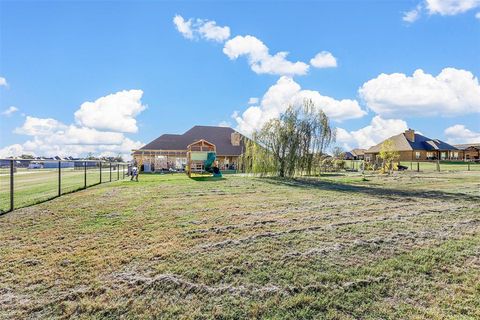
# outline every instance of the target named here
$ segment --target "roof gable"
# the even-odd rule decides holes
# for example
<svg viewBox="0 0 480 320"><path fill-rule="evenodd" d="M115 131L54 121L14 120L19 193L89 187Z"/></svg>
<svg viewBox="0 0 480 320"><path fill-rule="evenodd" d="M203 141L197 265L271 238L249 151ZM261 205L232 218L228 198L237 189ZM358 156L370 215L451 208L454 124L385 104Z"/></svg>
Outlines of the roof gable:
<svg viewBox="0 0 480 320"><path fill-rule="evenodd" d="M239 146L233 146L231 142L231 134L237 132L231 128L227 127L203 126L194 126L183 134L182 135L174 134L165 134L152 141L139 150L179 150L186 151L190 144L202 139L214 144L218 155L238 156L243 153L243 141L241 141Z"/></svg>
<svg viewBox="0 0 480 320"><path fill-rule="evenodd" d="M372 147L367 150L366 153L376 153L380 152L383 143L387 140L392 140L394 150L399 151L409 151L413 150L409 142L403 133L399 134L391 137Z"/></svg>
<svg viewBox="0 0 480 320"><path fill-rule="evenodd" d="M396 151L405 151L422 150L426 151L443 150L456 150L458 149L449 144L438 139L431 139L415 132L414 142L409 141L403 133L397 135L393 136L370 148L365 152L370 153L376 153L380 152L383 142L389 139L393 141L394 149Z"/></svg>

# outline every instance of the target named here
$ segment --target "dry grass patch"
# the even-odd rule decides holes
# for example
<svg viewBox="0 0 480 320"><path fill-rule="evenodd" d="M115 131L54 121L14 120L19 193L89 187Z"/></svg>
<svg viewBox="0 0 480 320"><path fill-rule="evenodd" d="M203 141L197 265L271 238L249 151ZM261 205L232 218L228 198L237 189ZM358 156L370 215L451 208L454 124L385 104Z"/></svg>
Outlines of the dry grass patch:
<svg viewBox="0 0 480 320"><path fill-rule="evenodd" d="M215 181L194 181L182 175L143 175L140 182L121 181L88 189L0 217L0 318L186 318L316 318L336 319L381 318L457 318L474 319L480 317L480 284L479 260L480 246L479 173L440 173L422 174L403 173L393 177L368 177L369 182L354 174L288 180L231 176Z"/></svg>

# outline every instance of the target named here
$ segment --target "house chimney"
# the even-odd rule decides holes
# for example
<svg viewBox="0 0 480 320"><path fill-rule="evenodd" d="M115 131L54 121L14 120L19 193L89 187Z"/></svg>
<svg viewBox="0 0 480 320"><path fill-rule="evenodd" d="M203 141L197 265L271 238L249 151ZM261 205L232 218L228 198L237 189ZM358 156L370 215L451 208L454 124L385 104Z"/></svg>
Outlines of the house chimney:
<svg viewBox="0 0 480 320"><path fill-rule="evenodd" d="M414 141L415 143L415 131L413 129L409 129L407 130L406 130L404 134L407 140L413 143Z"/></svg>
<svg viewBox="0 0 480 320"><path fill-rule="evenodd" d="M231 142L232 146L238 146L240 145L240 141L241 137L240 133L236 132L232 132L231 135Z"/></svg>

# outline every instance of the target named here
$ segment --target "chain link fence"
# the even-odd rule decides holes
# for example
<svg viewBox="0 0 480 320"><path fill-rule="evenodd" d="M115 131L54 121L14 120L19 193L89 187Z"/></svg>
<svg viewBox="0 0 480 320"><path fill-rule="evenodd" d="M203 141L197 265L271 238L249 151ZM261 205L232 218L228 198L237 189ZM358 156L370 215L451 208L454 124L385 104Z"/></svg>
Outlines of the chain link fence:
<svg viewBox="0 0 480 320"><path fill-rule="evenodd" d="M128 173L128 163L93 160L41 160L7 159L0 159L0 214L6 213L15 209L39 203L73 192L106 182L110 182L124 179Z"/></svg>

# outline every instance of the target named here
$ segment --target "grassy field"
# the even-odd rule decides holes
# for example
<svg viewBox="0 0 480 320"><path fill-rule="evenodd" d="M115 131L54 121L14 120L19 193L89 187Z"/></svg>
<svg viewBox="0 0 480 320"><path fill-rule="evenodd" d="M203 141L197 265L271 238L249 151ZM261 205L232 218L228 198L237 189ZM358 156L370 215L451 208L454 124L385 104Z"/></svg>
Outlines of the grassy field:
<svg viewBox="0 0 480 320"><path fill-rule="evenodd" d="M480 171L480 163L470 162L471 163L463 162L457 162L451 161L449 162L440 162L440 171ZM407 162L401 162L401 165L408 167L408 170L416 171L418 169L422 172L437 171L437 164L434 162L418 162L412 161L414 162L405 161ZM417 166L418 163L418 168Z"/></svg>
<svg viewBox="0 0 480 320"><path fill-rule="evenodd" d="M58 173L57 169L33 169L31 170L19 168L15 176L14 190L15 198L14 204L15 208L19 208L38 203L58 196ZM71 168L62 169L62 194L67 193L84 188L84 174L83 170L74 170ZM9 210L10 206L9 198L10 194L10 186L8 169L4 168L0 170L0 212L4 212ZM441 162L441 171L467 171L468 167L466 163ZM99 168L89 168L87 172L87 186L98 184L100 181L100 173ZM421 172L434 172L437 170L436 163L430 162L421 162L419 168ZM359 170L361 161L346 161L346 169L352 169ZM110 181L110 173L108 165L102 168L102 181L106 182ZM408 167L410 171L417 171L417 162L402 162L401 164ZM480 163L470 163L470 171L480 171ZM117 171L112 171L112 181L117 180ZM223 174L229 174L234 171L224 171ZM120 180L123 176L121 170L120 172Z"/></svg>
<svg viewBox="0 0 480 320"><path fill-rule="evenodd" d="M14 202L15 208L18 208L44 201L52 198L58 196L58 169L33 169L31 170L19 168L14 176ZM61 188L62 194L71 192L80 189L84 187L84 169L76 170L72 168L63 168L61 171ZM0 173L0 211L7 211L10 207L10 177L7 169ZM100 172L99 168L88 168L87 173L87 187L100 183ZM110 171L108 166L102 169L102 182L110 181ZM112 172L112 181L117 180L118 177L123 178L122 170L120 170L118 175L116 170Z"/></svg>
<svg viewBox="0 0 480 320"><path fill-rule="evenodd" d="M448 161L440 161L440 172L447 171L451 171L455 172L460 171L480 171L480 162L474 162ZM419 161L421 162L413 161L401 161L400 164L407 167L409 171L417 171L418 168L420 172L433 172L437 171L437 163L433 161ZM362 161L360 160L346 160L346 168L351 169L359 169Z"/></svg>
<svg viewBox="0 0 480 320"><path fill-rule="evenodd" d="M370 176L366 182L356 173L295 180L230 176L214 181L194 181L183 175L142 175L139 182L121 181L100 185L37 205L17 210L0 218L0 319L27 318L124 319L152 318L165 319L228 319L251 318L282 319L480 319L480 173L441 172L437 173L403 173L389 177Z"/></svg>

